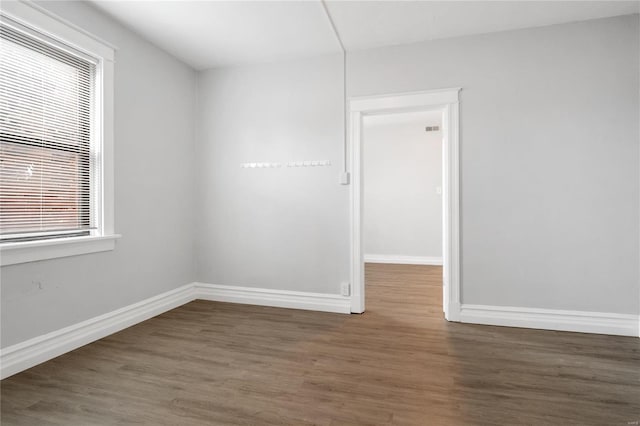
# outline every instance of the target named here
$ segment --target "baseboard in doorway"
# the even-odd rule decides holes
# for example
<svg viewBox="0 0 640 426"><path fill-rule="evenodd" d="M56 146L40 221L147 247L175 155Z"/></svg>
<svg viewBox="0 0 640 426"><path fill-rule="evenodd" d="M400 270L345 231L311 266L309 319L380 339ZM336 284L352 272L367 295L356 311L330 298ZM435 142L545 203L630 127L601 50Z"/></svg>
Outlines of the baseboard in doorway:
<svg viewBox="0 0 640 426"><path fill-rule="evenodd" d="M214 301L246 304L317 311L349 314L351 310L351 302L349 297L335 294L328 294L281 290L200 283L195 283L195 290L198 299Z"/></svg>
<svg viewBox="0 0 640 426"><path fill-rule="evenodd" d="M531 308L462 304L460 310L459 317L461 322L466 323L551 330L602 334L639 337L639 315L580 311L559 310Z"/></svg>
<svg viewBox="0 0 640 426"><path fill-rule="evenodd" d="M393 255L366 254L364 257L364 262L367 263L401 264L416 265L434 265L436 266L444 264L442 257L409 256Z"/></svg>

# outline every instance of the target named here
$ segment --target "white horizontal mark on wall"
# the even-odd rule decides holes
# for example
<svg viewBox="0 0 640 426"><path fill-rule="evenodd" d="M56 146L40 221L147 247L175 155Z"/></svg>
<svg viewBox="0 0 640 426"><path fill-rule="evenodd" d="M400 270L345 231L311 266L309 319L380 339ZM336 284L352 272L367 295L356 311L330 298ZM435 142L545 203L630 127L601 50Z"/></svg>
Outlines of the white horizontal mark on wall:
<svg viewBox="0 0 640 426"><path fill-rule="evenodd" d="M270 168L293 167L317 167L330 166L331 162L327 160L318 161L314 160L315 161L294 161L285 163L271 162L245 163L241 163L240 166L242 168Z"/></svg>

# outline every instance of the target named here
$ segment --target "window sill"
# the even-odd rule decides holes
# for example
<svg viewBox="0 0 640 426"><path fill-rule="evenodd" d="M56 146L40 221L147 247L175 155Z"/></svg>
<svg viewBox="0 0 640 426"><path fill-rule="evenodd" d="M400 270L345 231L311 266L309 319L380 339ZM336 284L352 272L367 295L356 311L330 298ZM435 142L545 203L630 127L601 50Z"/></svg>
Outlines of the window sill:
<svg viewBox="0 0 640 426"><path fill-rule="evenodd" d="M109 251L115 249L115 240L122 236L118 234L103 236L86 236L36 241L5 243L0 245L0 265L3 266L37 261L100 252Z"/></svg>

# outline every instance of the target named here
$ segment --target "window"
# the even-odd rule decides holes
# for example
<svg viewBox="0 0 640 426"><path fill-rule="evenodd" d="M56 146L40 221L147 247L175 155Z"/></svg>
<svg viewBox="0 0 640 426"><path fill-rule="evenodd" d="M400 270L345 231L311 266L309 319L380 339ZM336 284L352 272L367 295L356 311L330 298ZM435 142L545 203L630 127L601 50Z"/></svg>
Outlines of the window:
<svg viewBox="0 0 640 426"><path fill-rule="evenodd" d="M95 84L95 63L73 55L28 36L5 25L0 25L0 49L2 56L0 68L0 239L4 242L87 235L97 227L96 211L99 198L99 152L92 144L92 121Z"/></svg>
<svg viewBox="0 0 640 426"><path fill-rule="evenodd" d="M98 53L75 47L96 47L96 40L39 10L20 2L13 2L15 16L3 9L0 24L0 242L2 265L113 249L113 227L110 122L112 118L109 86L112 79L112 58L99 53L113 54L112 49L101 46ZM44 24L48 31L37 28L36 23ZM35 18L33 27L25 18Z"/></svg>

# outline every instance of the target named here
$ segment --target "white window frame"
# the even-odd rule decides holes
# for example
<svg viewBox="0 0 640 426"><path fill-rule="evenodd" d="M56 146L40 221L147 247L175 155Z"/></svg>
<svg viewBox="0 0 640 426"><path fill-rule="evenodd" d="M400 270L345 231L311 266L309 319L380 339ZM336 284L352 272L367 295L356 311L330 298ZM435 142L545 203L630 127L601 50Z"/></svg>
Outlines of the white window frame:
<svg viewBox="0 0 640 426"><path fill-rule="evenodd" d="M0 244L0 265L3 266L49 259L113 250L120 235L115 233L114 214L114 116L113 112L114 98L114 59L115 47L54 15L42 8L30 2L16 1L4 1L0 13L0 17L8 18L38 33L97 59L96 74L96 95L101 101L96 109L94 130L101 152L101 186L98 217L100 218L98 228L88 236L61 238L19 242L9 242Z"/></svg>

